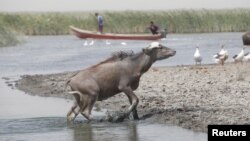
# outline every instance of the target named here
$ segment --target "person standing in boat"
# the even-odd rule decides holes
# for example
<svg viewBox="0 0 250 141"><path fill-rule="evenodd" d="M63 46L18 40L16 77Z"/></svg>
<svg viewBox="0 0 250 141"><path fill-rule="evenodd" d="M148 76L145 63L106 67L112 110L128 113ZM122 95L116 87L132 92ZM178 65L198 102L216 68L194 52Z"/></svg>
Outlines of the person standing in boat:
<svg viewBox="0 0 250 141"><path fill-rule="evenodd" d="M96 18L97 16L98 27L98 31L101 33L103 33L103 27L104 23L103 18L100 14L99 16L99 13L95 13Z"/></svg>
<svg viewBox="0 0 250 141"><path fill-rule="evenodd" d="M158 29L159 31L159 27L155 25L153 21L151 21L150 24L150 26L148 27L152 34L154 35L159 33Z"/></svg>

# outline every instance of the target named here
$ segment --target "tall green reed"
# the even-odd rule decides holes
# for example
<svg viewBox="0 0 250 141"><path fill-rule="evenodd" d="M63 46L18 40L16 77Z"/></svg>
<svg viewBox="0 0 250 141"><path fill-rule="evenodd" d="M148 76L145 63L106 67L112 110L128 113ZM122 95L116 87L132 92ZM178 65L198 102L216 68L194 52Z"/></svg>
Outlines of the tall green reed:
<svg viewBox="0 0 250 141"><path fill-rule="evenodd" d="M204 9L200 10L181 10L159 11L119 11L121 12L113 11L98 11L104 17L105 23L104 32L121 33L149 33L147 27L150 21L153 21L162 28L166 28L169 32L176 33L192 33L215 32L240 32L250 30L250 9L239 9L217 10L209 10ZM75 12L67 13L51 12L46 13L0 13L0 20L3 24L3 26L28 35L53 35L70 34L69 26L73 25L80 28L88 30L97 31L97 26L96 17L94 16L94 12Z"/></svg>
<svg viewBox="0 0 250 141"><path fill-rule="evenodd" d="M13 30L7 27L3 26L3 25L0 21L0 47L11 46L13 46L21 42L22 40L23 39L19 36L21 35L19 34Z"/></svg>

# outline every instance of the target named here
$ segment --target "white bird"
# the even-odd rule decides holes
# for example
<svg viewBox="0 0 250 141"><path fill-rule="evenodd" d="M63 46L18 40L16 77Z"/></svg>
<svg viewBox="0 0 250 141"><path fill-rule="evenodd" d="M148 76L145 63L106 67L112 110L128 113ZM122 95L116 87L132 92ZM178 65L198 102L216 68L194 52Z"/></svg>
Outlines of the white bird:
<svg viewBox="0 0 250 141"><path fill-rule="evenodd" d="M87 40L85 40L84 45L84 46L88 46L88 44Z"/></svg>
<svg viewBox="0 0 250 141"><path fill-rule="evenodd" d="M244 56L244 47L243 47L240 53L236 55L233 56L234 62L236 63L241 62L242 63Z"/></svg>
<svg viewBox="0 0 250 141"><path fill-rule="evenodd" d="M106 41L106 45L110 45L111 44L107 39Z"/></svg>
<svg viewBox="0 0 250 141"><path fill-rule="evenodd" d="M89 44L91 47L94 43L94 40L92 40Z"/></svg>
<svg viewBox="0 0 250 141"><path fill-rule="evenodd" d="M121 42L121 45L127 45L127 43L125 42Z"/></svg>
<svg viewBox="0 0 250 141"><path fill-rule="evenodd" d="M246 53L245 54L243 60L244 61L250 61L250 52Z"/></svg>
<svg viewBox="0 0 250 141"><path fill-rule="evenodd" d="M197 63L201 64L202 59L201 54L200 55L198 44L196 47L196 50L194 54L194 59L197 66Z"/></svg>
<svg viewBox="0 0 250 141"><path fill-rule="evenodd" d="M224 45L222 45L221 48L220 52L214 55L213 57L215 61L215 63L217 63L223 65L225 64L223 63L227 60L228 56L228 51L224 49Z"/></svg>

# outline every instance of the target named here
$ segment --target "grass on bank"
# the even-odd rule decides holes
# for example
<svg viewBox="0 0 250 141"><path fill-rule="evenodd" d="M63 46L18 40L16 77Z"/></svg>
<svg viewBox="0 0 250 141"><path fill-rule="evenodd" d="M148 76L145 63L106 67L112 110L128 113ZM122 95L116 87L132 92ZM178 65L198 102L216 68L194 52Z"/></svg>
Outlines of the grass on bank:
<svg viewBox="0 0 250 141"><path fill-rule="evenodd" d="M215 32L242 32L250 30L250 9L238 9L216 10L209 10L204 9L200 10L182 10L160 11L122 11L118 12L104 11L98 11L104 17L105 23L104 32L121 33L149 33L147 27L150 21L153 21L162 28L167 28L168 32L175 33L192 33ZM15 36L10 32L13 31L27 35L62 35L69 34L69 25L73 25L80 28L88 30L97 31L97 25L96 18L94 15L95 12L74 12L70 13L48 12L46 13L0 13L0 22L1 26L0 41L3 37L14 41L11 36ZM9 42L8 40L0 42L4 43Z"/></svg>
<svg viewBox="0 0 250 141"><path fill-rule="evenodd" d="M21 42L22 40L20 36L21 35L11 29L3 26L2 27L0 23L0 47L10 46L14 46Z"/></svg>

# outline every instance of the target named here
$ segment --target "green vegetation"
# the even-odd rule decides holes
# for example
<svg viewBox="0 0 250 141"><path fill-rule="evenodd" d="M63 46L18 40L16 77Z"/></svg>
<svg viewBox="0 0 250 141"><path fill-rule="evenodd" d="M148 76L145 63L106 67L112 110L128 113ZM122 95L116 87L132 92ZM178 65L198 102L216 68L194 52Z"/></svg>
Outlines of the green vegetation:
<svg viewBox="0 0 250 141"><path fill-rule="evenodd" d="M186 33L209 32L236 32L250 30L250 9L240 9L218 10L208 10L205 9L201 10L182 10L160 11L123 11L119 12L109 11L104 11L98 12L104 17L105 23L104 32L123 33L145 33L149 32L146 28L151 20L153 21L162 28L167 28L168 31L174 33ZM0 22L5 26L3 27L9 28L17 32L22 33L28 35L56 35L69 34L69 25L73 25L79 28L96 31L97 27L96 19L93 12L86 12L64 13L49 12L47 13L0 13Z"/></svg>
<svg viewBox="0 0 250 141"><path fill-rule="evenodd" d="M14 31L12 29L2 26L1 22L0 24L0 47L9 46L13 46L19 43L20 42L21 42L20 36Z"/></svg>

